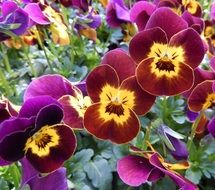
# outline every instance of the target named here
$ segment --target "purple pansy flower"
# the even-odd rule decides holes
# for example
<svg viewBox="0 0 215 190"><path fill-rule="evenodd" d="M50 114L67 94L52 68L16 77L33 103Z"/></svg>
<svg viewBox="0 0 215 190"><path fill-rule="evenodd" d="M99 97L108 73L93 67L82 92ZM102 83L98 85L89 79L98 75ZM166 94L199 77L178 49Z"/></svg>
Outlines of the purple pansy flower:
<svg viewBox="0 0 215 190"><path fill-rule="evenodd" d="M83 124L82 124L84 113L86 109L90 104L91 106L91 101L89 97L87 96L84 97L81 91L69 81L65 78L59 75L55 74L56 75L45 75L36 79L31 82L26 90L24 95L24 99L25 101L29 99L30 98L39 96L44 95L48 95L57 100L59 101L62 106L64 111L64 117L63 119L64 123L75 129L81 129L83 128Z"/></svg>
<svg viewBox="0 0 215 190"><path fill-rule="evenodd" d="M0 24L0 41L6 40L7 39L11 37L5 33L10 32L13 34L17 35L21 35L25 33L28 27L29 22L29 18L27 13L14 2L12 1L5 1L1 4L0 9L1 7Z"/></svg>
<svg viewBox="0 0 215 190"><path fill-rule="evenodd" d="M66 125L61 123L63 116L63 111L60 104L54 99L49 96L39 96L34 98L28 99L23 105L17 117L14 117L4 121L0 126L0 157L7 161L14 162L19 160L26 156L27 160L31 163L33 167L41 173L46 173L51 172L57 169L74 153L76 146L76 138L73 131L70 127Z"/></svg>
<svg viewBox="0 0 215 190"><path fill-rule="evenodd" d="M189 154L187 148L186 149L186 144L182 141L180 140L184 138L182 135L172 130L172 129L165 125L160 125L158 129L158 133L161 138L170 152L173 157L177 160L179 160L183 159L187 160Z"/></svg>
<svg viewBox="0 0 215 190"><path fill-rule="evenodd" d="M125 5L123 0L110 0L107 6L106 13L106 20L109 26L113 28L116 28L121 26L121 24L125 23L130 22L130 19L129 10Z"/></svg>
<svg viewBox="0 0 215 190"><path fill-rule="evenodd" d="M21 188L25 186L25 185L29 185L31 190L39 190L43 189L50 190L56 189L54 190L67 190L68 188L66 173L66 168L64 168L62 167L51 173L45 176L41 176L38 172L38 171L33 168L26 158L24 158L21 160L22 168L22 179Z"/></svg>
<svg viewBox="0 0 215 190"><path fill-rule="evenodd" d="M138 154L136 155L129 155L121 159L117 162L117 171L119 175L119 176L123 182L131 186L140 186L140 185L149 181L155 182L161 178L165 175L169 176L182 190L196 190L197 186L173 170L174 169L185 169L188 167L187 163L188 162L184 163L173 164L165 162L161 156L156 152L151 151L147 151L135 150L134 153Z"/></svg>

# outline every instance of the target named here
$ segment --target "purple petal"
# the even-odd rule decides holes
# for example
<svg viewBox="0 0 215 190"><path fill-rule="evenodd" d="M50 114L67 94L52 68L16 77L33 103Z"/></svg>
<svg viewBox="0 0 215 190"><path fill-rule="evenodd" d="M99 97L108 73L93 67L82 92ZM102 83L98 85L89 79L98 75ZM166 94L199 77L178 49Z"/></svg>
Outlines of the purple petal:
<svg viewBox="0 0 215 190"><path fill-rule="evenodd" d="M22 175L21 188L26 184L33 178L37 176L39 173L38 171L33 168L33 167L25 157L20 161L22 165Z"/></svg>
<svg viewBox="0 0 215 190"><path fill-rule="evenodd" d="M177 173L173 171L169 170L168 170L164 167L163 166L160 161L158 157L159 157L157 153L154 153L150 158L149 162L158 169L163 172L167 175L174 181L175 181L178 186L183 189L183 188L187 187L185 188L189 187L189 190L196 190L198 189L197 186L182 176L181 176Z"/></svg>
<svg viewBox="0 0 215 190"><path fill-rule="evenodd" d="M1 10L2 12L3 17L5 17L16 10L18 7L16 3L12 1L4 1L2 4Z"/></svg>
<svg viewBox="0 0 215 190"><path fill-rule="evenodd" d="M1 158L0 159L0 166L4 166L9 165L12 163L7 161L6 161Z"/></svg>
<svg viewBox="0 0 215 190"><path fill-rule="evenodd" d="M163 8L159 8L154 11L146 25L145 29L151 29L149 28L159 27L165 31L167 35L168 39L169 39L175 34L182 30L187 28L188 26L187 22L185 21L179 16L170 9L165 7L161 7Z"/></svg>
<svg viewBox="0 0 215 190"><path fill-rule="evenodd" d="M78 88L79 90L80 88L81 93L82 91L83 96L87 96L86 84L86 80L84 80L76 84L73 85Z"/></svg>
<svg viewBox="0 0 215 190"><path fill-rule="evenodd" d="M190 110L188 106L187 106L185 110L186 110L186 115L188 119L190 122L194 122L198 116L199 114L200 113L193 112Z"/></svg>
<svg viewBox="0 0 215 190"><path fill-rule="evenodd" d="M119 176L123 182L131 186L139 186L147 181L148 178L151 172L154 167L150 164L148 160L143 157L131 155L130 155L120 159L117 163L117 171L119 175Z"/></svg>
<svg viewBox="0 0 215 190"><path fill-rule="evenodd" d="M57 105L55 104L51 104L46 106L40 110L37 116L36 123L36 130L38 130L42 127L46 125L50 125L49 126L60 123L63 118L63 109Z"/></svg>
<svg viewBox="0 0 215 190"><path fill-rule="evenodd" d="M186 147L186 144L182 141L171 136L167 134L167 136L171 142L171 143L173 146L175 150L175 151L170 150L170 152L175 159L178 160L183 160L181 159L187 160L188 158L189 153Z"/></svg>
<svg viewBox="0 0 215 190"><path fill-rule="evenodd" d="M210 13L210 18L215 21L215 1L213 4L212 2Z"/></svg>
<svg viewBox="0 0 215 190"><path fill-rule="evenodd" d="M209 132L211 133L214 138L215 138L215 115L210 121L207 127Z"/></svg>
<svg viewBox="0 0 215 190"><path fill-rule="evenodd" d="M68 187L66 173L66 168L60 168L54 172L44 177L41 177L37 176L32 179L28 182L29 185L31 190L39 190L43 189L48 190L68 190Z"/></svg>
<svg viewBox="0 0 215 190"><path fill-rule="evenodd" d="M24 97L24 101L25 101L30 98L37 96L46 95L48 95L56 99L58 99L64 95L70 95L75 96L76 91L75 93L76 88L72 85L70 81L60 75L56 74L52 74L54 75L45 75L38 78L32 81L29 85L25 92Z"/></svg>
<svg viewBox="0 0 215 190"><path fill-rule="evenodd" d="M36 116L41 109L46 106L51 104L55 104L60 106L60 105L57 100L52 98L53 97L47 96L40 96L32 98L31 98L24 102L24 103L19 113L18 117L22 117L29 118L33 116Z"/></svg>
<svg viewBox="0 0 215 190"><path fill-rule="evenodd" d="M123 6L120 6L120 5L116 3L115 5L116 13L117 17L122 20L126 21L130 21L130 20L129 9L128 11L127 7Z"/></svg>
<svg viewBox="0 0 215 190"><path fill-rule="evenodd" d="M215 57L214 57L212 58L211 58L210 62L210 66L214 72L215 74Z"/></svg>
<svg viewBox="0 0 215 190"><path fill-rule="evenodd" d="M27 4L24 9L24 11L28 13L30 19L36 23L41 25L45 25L50 24L50 21L45 16L42 11L39 5L40 4L34 3L29 3L31 4Z"/></svg>
<svg viewBox="0 0 215 190"><path fill-rule="evenodd" d="M144 29L146 24L150 17L153 12L155 11L156 7L154 4L144 1L140 1L136 3L135 3L131 9L130 11L130 15L131 21L136 23L138 27L139 32L140 31Z"/></svg>

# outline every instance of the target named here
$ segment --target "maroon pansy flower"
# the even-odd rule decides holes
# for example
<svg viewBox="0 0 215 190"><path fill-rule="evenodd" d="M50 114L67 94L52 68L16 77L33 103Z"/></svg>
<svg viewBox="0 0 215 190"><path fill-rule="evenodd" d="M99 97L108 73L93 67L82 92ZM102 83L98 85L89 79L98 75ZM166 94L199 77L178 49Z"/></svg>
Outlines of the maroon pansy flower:
<svg viewBox="0 0 215 190"><path fill-rule="evenodd" d="M51 172L61 167L65 160L67 160L73 153L76 147L76 138L71 128L66 125L61 123L63 116L63 111L60 105L57 101L52 98L48 96L41 96L29 99L23 104L17 117L7 120L2 123L0 127L0 157L7 161L15 162L22 159L25 155L27 159L35 169L42 173L46 173Z"/></svg>
<svg viewBox="0 0 215 190"><path fill-rule="evenodd" d="M193 71L201 62L204 56L204 47L201 39L198 33L194 30L190 28L187 28L187 23L170 9L168 8L158 8L152 15L146 25L146 30L140 32L134 36L129 45L129 50L131 57L135 60L138 65L136 72L137 81L144 90L154 95L174 95L179 94L191 88L194 81L194 75Z"/></svg>

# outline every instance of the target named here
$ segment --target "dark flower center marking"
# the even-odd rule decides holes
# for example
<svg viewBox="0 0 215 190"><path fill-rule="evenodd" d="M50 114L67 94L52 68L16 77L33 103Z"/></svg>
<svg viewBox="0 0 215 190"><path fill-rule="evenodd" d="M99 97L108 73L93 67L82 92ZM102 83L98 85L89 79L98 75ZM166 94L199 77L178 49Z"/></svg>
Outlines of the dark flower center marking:
<svg viewBox="0 0 215 190"><path fill-rule="evenodd" d="M118 116L124 115L124 110L123 106L119 103L116 103L112 102L110 103L106 106L106 108L105 113L109 113L109 115L112 114L112 113L117 115Z"/></svg>
<svg viewBox="0 0 215 190"><path fill-rule="evenodd" d="M160 70L161 71L166 71L170 72L171 71L176 71L174 70L175 66L169 58L165 57L164 57L160 59L159 60L156 64L156 68Z"/></svg>
<svg viewBox="0 0 215 190"><path fill-rule="evenodd" d="M35 140L35 144L37 145L39 149L44 149L48 144L48 143L52 142L52 137L50 135L46 134L42 134L42 136L38 139Z"/></svg>

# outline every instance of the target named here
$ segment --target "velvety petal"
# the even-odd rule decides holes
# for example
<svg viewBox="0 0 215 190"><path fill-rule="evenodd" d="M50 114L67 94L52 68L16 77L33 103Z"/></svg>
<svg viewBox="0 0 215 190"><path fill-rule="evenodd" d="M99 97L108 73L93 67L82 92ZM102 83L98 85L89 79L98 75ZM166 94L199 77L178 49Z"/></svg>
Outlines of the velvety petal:
<svg viewBox="0 0 215 190"><path fill-rule="evenodd" d="M117 3L115 3L115 6L117 18L121 19L119 20L130 21L130 17L128 8L124 5L123 6Z"/></svg>
<svg viewBox="0 0 215 190"><path fill-rule="evenodd" d="M0 166L4 166L9 165L12 163L7 161L6 161L1 158L0 159Z"/></svg>
<svg viewBox="0 0 215 190"><path fill-rule="evenodd" d="M25 33L27 29L29 21L29 19L28 15L23 9L19 8L11 14L7 19L7 22L13 24L19 24L21 25L17 28L12 30L11 31L17 35L21 35ZM11 22L12 21L14 22Z"/></svg>
<svg viewBox="0 0 215 190"><path fill-rule="evenodd" d="M119 175L119 176L123 182L130 186L139 186L144 183L146 183L149 176L154 167L152 166L146 158L138 156L130 155L118 160L117 165L117 171Z"/></svg>
<svg viewBox="0 0 215 190"><path fill-rule="evenodd" d="M210 18L215 21L215 2L213 3L212 3L210 11Z"/></svg>
<svg viewBox="0 0 215 190"><path fill-rule="evenodd" d="M158 169L163 172L173 180L179 187L183 189L184 187L188 187L189 185L189 190L197 190L197 186L182 176L175 172L170 170L168 170L163 166L158 158L158 154L156 153L154 154L150 157L149 162Z"/></svg>
<svg viewBox="0 0 215 190"><path fill-rule="evenodd" d="M120 90L125 90L130 91L135 94L134 95L135 99L134 100L134 105L128 105L125 103L123 104L130 108L138 115L143 115L147 113L150 109L154 103L156 97L150 94L143 90L137 82L136 77L134 76L132 77L127 78L129 79L124 80L120 87ZM126 95L128 94L123 94L121 95L122 97Z"/></svg>
<svg viewBox="0 0 215 190"><path fill-rule="evenodd" d="M148 58L148 54L150 53L152 45L155 43L163 44L167 44L167 38L165 32L159 28L156 27L156 28L151 29L140 32L134 36L130 42L129 47L129 52L134 61L138 64L143 60L147 58Z"/></svg>
<svg viewBox="0 0 215 190"><path fill-rule="evenodd" d="M87 131L94 136L100 139L106 140L110 140L115 143L119 144L126 143L132 140L138 134L140 125L137 117L133 111L126 107L122 107L123 113L118 115L114 113L109 113L107 110L108 104L96 103L87 108L87 109L84 116L84 126Z"/></svg>
<svg viewBox="0 0 215 190"><path fill-rule="evenodd" d="M179 16L170 9L165 7L162 7L157 9L154 11L146 25L145 29L151 29L149 28L159 27L163 30L164 30L167 35L168 40L169 39L175 34L182 30L187 28L188 26L187 22L185 21Z"/></svg>
<svg viewBox="0 0 215 190"><path fill-rule="evenodd" d="M62 167L46 176L42 177L38 176L35 177L31 180L28 183L31 189L32 190L39 190L43 189L48 190L68 190L67 178L66 173L66 168L64 168Z"/></svg>
<svg viewBox="0 0 215 190"><path fill-rule="evenodd" d="M187 29L182 31L173 36L170 40L170 46L176 46L176 47L180 46L183 48L184 52L184 59L185 57L184 63L188 65L193 68L195 68L200 64L204 57L205 52L204 50L204 46L201 39L199 34L194 30L190 28Z"/></svg>
<svg viewBox="0 0 215 190"><path fill-rule="evenodd" d="M64 117L63 119L64 123L74 129L82 129L83 127L83 117L86 109L90 104L91 102L89 98L85 97L86 98L80 97L80 99L67 95L59 99L59 101L61 104L63 108L64 112ZM88 99L88 103L87 101Z"/></svg>
<svg viewBox="0 0 215 190"><path fill-rule="evenodd" d="M106 64L114 68L117 73L117 74L119 78L120 83L125 79L131 76L135 75L135 67L136 69L135 63L126 52L121 49L114 49L105 54L105 55L101 63L104 64Z"/></svg>
<svg viewBox="0 0 215 190"><path fill-rule="evenodd" d="M37 96L46 95L48 95L56 99L58 99L64 95L71 95L75 96L77 88L72 85L72 83L65 78L60 75L56 74L45 75L38 78L32 81L27 88L24 94L24 101L25 101L30 98Z"/></svg>
<svg viewBox="0 0 215 190"><path fill-rule="evenodd" d="M165 174L163 172L156 168L154 168L151 172L148 178L148 181L155 182L163 177L164 177Z"/></svg>
<svg viewBox="0 0 215 190"><path fill-rule="evenodd" d="M71 129L71 128L65 125L61 124L56 124L58 125L49 126L41 128L37 133L43 136L39 139L34 140L39 136L33 136L33 138L34 139L29 139L28 140L25 147L26 153L26 157L31 164L32 164L35 169L41 173L48 173L54 171L62 166L63 163L74 153L76 146L76 138L74 133ZM34 141L38 140L42 143L37 143ZM44 148L40 148L41 145ZM47 138L45 139L43 141L43 138Z"/></svg>
<svg viewBox="0 0 215 190"><path fill-rule="evenodd" d="M195 70L194 68L194 73L195 79L193 87L189 90L183 93L183 96L186 98L188 98L191 93L196 86L198 84L206 80L211 80L215 79L215 73L213 72L209 72L211 71L204 70L198 67Z"/></svg>
<svg viewBox="0 0 215 190"><path fill-rule="evenodd" d="M152 59L147 59L140 63L141 64L137 67L136 74L137 80L141 87L146 91L151 94L156 95L167 95L169 96L178 94L183 92L187 90L192 87L194 79L193 72L193 71L189 66L182 63L179 63L178 67L178 73L174 76L170 77L165 75L161 76L158 76L152 71L151 66L154 60Z"/></svg>
<svg viewBox="0 0 215 190"><path fill-rule="evenodd" d="M186 108L186 115L189 120L189 121L194 122L198 116L199 114L200 113L192 112L187 106Z"/></svg>
<svg viewBox="0 0 215 190"><path fill-rule="evenodd" d="M5 17L16 10L18 7L16 3L12 1L4 1L2 4L1 10L2 12L2 16Z"/></svg>
<svg viewBox="0 0 215 190"><path fill-rule="evenodd" d="M49 126L60 123L62 121L63 117L63 109L57 105L55 104L51 104L42 108L39 112L36 119L36 125L35 130L39 130L42 127L46 125L50 125Z"/></svg>
<svg viewBox="0 0 215 190"><path fill-rule="evenodd" d="M186 144L182 141L167 134L167 136L169 139L175 150L176 151L170 150L171 155L177 160L182 160L182 159L186 160L188 159L188 155L189 155L188 151L186 147Z"/></svg>
<svg viewBox="0 0 215 190"><path fill-rule="evenodd" d="M149 19L151 15L154 11L156 8L157 7L153 4L149 2L143 1L138 1L140 2L136 2L132 7L130 11L130 15L131 21L136 23L138 27L139 32L140 31L144 29L146 24Z"/></svg>
<svg viewBox="0 0 215 190"><path fill-rule="evenodd" d="M28 137L29 137L27 133L25 132L26 131L22 132L18 131L20 132L13 133L9 135L10 136L4 138L0 143L0 155L4 160L14 162L14 161L18 161L20 159L24 156L24 147Z"/></svg>
<svg viewBox="0 0 215 190"><path fill-rule="evenodd" d="M188 104L189 108L191 111L198 112L202 110L202 109L206 109L208 108L204 106L206 106L205 103L207 103L206 100L208 96L208 94L212 94L213 93L212 84L213 86L213 81L211 81L207 80L197 85L194 89L190 95L188 99Z"/></svg>
<svg viewBox="0 0 215 190"><path fill-rule="evenodd" d="M215 57L211 58L210 62L210 66L211 68L214 72L215 74ZM214 78L215 80L215 77Z"/></svg>
<svg viewBox="0 0 215 190"><path fill-rule="evenodd" d="M73 85L76 87L82 92L83 96L87 96L86 82L85 80L80 82L76 84Z"/></svg>
<svg viewBox="0 0 215 190"><path fill-rule="evenodd" d="M211 133L214 138L215 138L215 115L210 121L207 127L209 132Z"/></svg>
<svg viewBox="0 0 215 190"><path fill-rule="evenodd" d="M41 9L38 3L30 3L26 5L24 9L24 11L28 13L30 19L34 21L36 24L45 25L50 24L50 22L44 14L43 14Z"/></svg>
<svg viewBox="0 0 215 190"><path fill-rule="evenodd" d="M30 180L40 174L39 173L39 172L33 168L33 167L28 160L24 157L24 158L20 160L22 167L22 175L21 186L20 184L21 188L29 182Z"/></svg>
<svg viewBox="0 0 215 190"><path fill-rule="evenodd" d="M86 82L87 90L88 94L94 103L100 101L100 95L102 91L103 88L107 85L109 85L113 87L118 88L119 84L119 78L116 72L111 66L107 65L101 65L92 70L87 77Z"/></svg>
<svg viewBox="0 0 215 190"><path fill-rule="evenodd" d="M36 116L41 109L46 106L51 104L55 104L61 106L59 102L58 104L58 101L50 96L45 96L45 95L43 96L39 96L32 98L27 99L24 103L19 113L18 117L22 117L29 118L33 116Z"/></svg>

